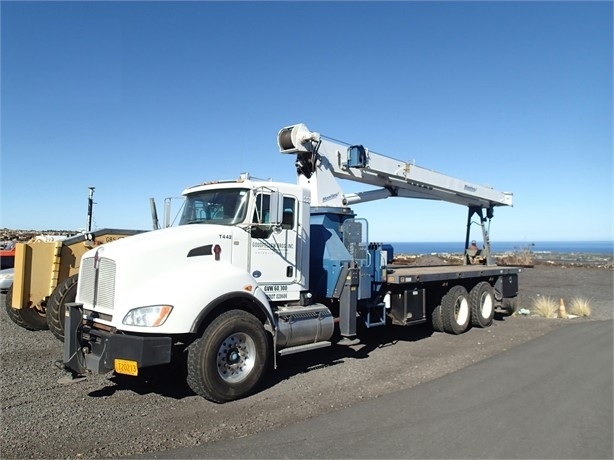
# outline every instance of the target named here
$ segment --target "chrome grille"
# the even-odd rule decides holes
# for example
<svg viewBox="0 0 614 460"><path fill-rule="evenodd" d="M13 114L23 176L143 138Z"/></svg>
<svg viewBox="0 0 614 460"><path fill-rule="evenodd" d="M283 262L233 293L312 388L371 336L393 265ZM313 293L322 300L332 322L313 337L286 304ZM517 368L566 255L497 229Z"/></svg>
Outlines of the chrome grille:
<svg viewBox="0 0 614 460"><path fill-rule="evenodd" d="M96 274L94 258L88 258L83 260L81 269L79 282L80 286L80 296L78 300L83 303L95 307L97 306L102 308L113 309L114 305L115 279L115 262L107 258L100 258L98 266L98 274Z"/></svg>
<svg viewBox="0 0 614 460"><path fill-rule="evenodd" d="M113 309L114 307L115 279L115 261L105 258L100 258L99 263L98 285L97 294L96 305L104 308Z"/></svg>
<svg viewBox="0 0 614 460"><path fill-rule="evenodd" d="M77 300L85 304L92 305L94 300L95 284L95 279L94 258L89 258L82 260L82 265L80 270L79 281L80 298Z"/></svg>

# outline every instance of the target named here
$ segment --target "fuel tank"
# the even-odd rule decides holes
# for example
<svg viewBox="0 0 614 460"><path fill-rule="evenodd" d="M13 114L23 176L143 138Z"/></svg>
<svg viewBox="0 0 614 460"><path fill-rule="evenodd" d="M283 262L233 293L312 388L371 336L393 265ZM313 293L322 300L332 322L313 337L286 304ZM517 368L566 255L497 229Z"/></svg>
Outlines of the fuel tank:
<svg viewBox="0 0 614 460"><path fill-rule="evenodd" d="M332 314L326 306L321 304L315 304L307 306L293 306L280 308L277 312L278 319L277 340L277 348L280 349L318 342L326 341L332 336L334 329L334 319Z"/></svg>

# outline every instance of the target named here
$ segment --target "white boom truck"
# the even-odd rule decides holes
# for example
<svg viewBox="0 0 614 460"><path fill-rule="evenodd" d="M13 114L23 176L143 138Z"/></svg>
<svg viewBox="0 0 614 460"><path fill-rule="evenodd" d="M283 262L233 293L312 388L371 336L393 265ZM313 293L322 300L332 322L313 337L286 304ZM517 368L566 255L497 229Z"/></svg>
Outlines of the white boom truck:
<svg viewBox="0 0 614 460"><path fill-rule="evenodd" d="M308 130L304 124L282 128L277 136L280 152L296 156L298 184L251 180L247 174L237 180L212 182L186 189L180 225L137 235L93 249L82 256L76 300L67 306L63 363L73 376L114 371L120 374L137 375L142 368L170 363L174 350L187 351L187 382L194 392L218 404L240 398L256 391L269 367L277 367L277 357L333 345L351 345L359 342L357 321L367 328L418 324L430 321L435 329L458 335L472 326L485 327L491 324L497 302L517 296L519 268L494 265L485 221L490 221L494 207L511 205L513 196L374 153L359 145L347 145ZM467 241L473 214L478 214L484 238L482 264L471 264L468 253L464 265L418 267L393 265L390 246L368 241L367 220L357 218L348 205L391 196L441 200L468 206ZM345 179L378 187L372 191L345 195L336 179Z"/></svg>

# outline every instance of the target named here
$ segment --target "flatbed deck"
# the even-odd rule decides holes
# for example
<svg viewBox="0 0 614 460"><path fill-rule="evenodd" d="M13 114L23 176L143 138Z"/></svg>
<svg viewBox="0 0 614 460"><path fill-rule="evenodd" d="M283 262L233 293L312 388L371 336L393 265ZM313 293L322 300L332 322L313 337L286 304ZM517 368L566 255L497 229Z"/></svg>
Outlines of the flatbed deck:
<svg viewBox="0 0 614 460"><path fill-rule="evenodd" d="M426 282L477 278L481 277L498 276L510 274L517 274L521 272L523 268L517 267L490 265L456 265L434 266L389 265L385 267L386 271L386 283L393 284L419 283Z"/></svg>

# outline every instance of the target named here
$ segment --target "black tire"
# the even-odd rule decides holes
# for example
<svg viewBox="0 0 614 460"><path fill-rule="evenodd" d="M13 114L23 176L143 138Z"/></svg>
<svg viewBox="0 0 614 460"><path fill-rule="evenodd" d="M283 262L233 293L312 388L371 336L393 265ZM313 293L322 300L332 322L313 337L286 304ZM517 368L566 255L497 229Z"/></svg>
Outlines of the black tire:
<svg viewBox="0 0 614 460"><path fill-rule="evenodd" d="M432 328L437 332L444 332L442 314L441 309L441 305L439 305L435 307L431 316L431 320Z"/></svg>
<svg viewBox="0 0 614 460"><path fill-rule="evenodd" d="M441 309L443 328L445 332L458 335L466 331L470 322L470 307L468 293L466 289L462 286L457 285L452 287L442 298Z"/></svg>
<svg viewBox="0 0 614 460"><path fill-rule="evenodd" d="M28 330L46 330L48 327L44 311L41 311L34 307L17 309L10 307L12 303L12 285L5 299L5 308L10 318L18 325Z"/></svg>
<svg viewBox="0 0 614 460"><path fill-rule="evenodd" d="M21 327L26 329L31 330L27 325L21 318L20 313L19 315L20 310L12 308L12 297L13 287L11 286L8 291L5 297L5 309L10 319L16 324Z"/></svg>
<svg viewBox="0 0 614 460"><path fill-rule="evenodd" d="M469 298L471 313L471 326L484 328L491 325L494 317L495 307L494 288L487 282L484 281L479 283L470 291Z"/></svg>
<svg viewBox="0 0 614 460"><path fill-rule="evenodd" d="M20 316L22 320L27 326L28 329L33 330L45 330L49 329L47 322L45 310L40 310L34 306L29 308L23 308L18 310Z"/></svg>
<svg viewBox="0 0 614 460"><path fill-rule="evenodd" d="M222 403L242 398L249 395L256 390L269 367L270 353L270 343L262 323L253 315L241 310L230 310L220 315L207 327L202 336L188 347L187 383L195 393L213 402Z"/></svg>
<svg viewBox="0 0 614 460"><path fill-rule="evenodd" d="M66 308L64 304L76 301L76 297L78 278L78 273L67 278L58 285L54 290L46 305L46 319L49 329L57 339L63 342L64 340L65 312Z"/></svg>

